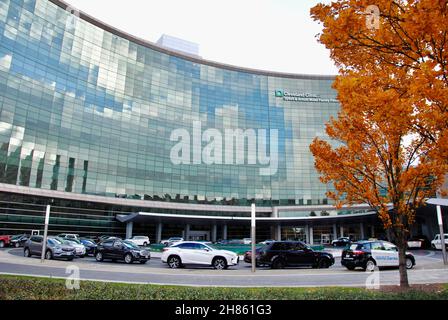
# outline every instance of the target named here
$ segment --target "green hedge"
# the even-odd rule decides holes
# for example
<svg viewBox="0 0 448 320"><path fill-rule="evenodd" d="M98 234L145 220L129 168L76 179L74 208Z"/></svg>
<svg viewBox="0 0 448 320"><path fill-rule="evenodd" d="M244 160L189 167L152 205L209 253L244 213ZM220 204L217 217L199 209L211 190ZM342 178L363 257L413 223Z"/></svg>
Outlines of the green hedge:
<svg viewBox="0 0 448 320"><path fill-rule="evenodd" d="M125 299L134 300L252 300L256 299L265 300L348 300L393 299L429 299L448 300L448 285L443 285L439 292L425 292L414 290L401 293L396 293L368 290L360 288L341 288L337 287L319 288L232 288L165 286L109 283L82 281L80 285L80 290L66 290L64 280L28 277L6 276L0 276L0 300L121 300Z"/></svg>

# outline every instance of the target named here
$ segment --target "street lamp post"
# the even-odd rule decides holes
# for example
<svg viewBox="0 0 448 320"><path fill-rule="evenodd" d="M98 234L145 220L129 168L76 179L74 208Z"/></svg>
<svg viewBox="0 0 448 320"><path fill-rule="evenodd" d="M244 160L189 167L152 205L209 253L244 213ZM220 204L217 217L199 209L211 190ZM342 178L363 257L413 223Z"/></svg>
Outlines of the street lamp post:
<svg viewBox="0 0 448 320"><path fill-rule="evenodd" d="M447 265L448 265L448 261L447 256L445 238L443 224L442 216L441 207L440 205L437 205L437 214L439 227L441 246L444 264Z"/></svg>
<svg viewBox="0 0 448 320"><path fill-rule="evenodd" d="M42 245L41 262L42 264L45 260L46 247L47 243L48 229L50 214L51 205L47 205L46 210L45 220L44 233Z"/></svg>
<svg viewBox="0 0 448 320"><path fill-rule="evenodd" d="M256 205L252 203L251 212L251 245L252 249L251 252L251 256L252 272L255 273L256 269Z"/></svg>

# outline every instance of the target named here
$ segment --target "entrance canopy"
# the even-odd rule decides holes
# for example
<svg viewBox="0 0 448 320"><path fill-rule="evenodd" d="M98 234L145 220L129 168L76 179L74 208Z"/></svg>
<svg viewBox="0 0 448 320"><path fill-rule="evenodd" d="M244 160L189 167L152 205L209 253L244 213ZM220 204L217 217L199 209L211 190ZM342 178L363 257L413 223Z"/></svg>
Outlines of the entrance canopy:
<svg viewBox="0 0 448 320"><path fill-rule="evenodd" d="M203 224L209 225L214 224L222 225L226 224L241 225L249 225L252 218L248 217L222 216L196 215L168 214L156 213L139 212L134 214L124 215L120 214L116 216L117 220L124 223L132 222L137 223L149 223L198 224L198 225ZM329 224L342 221L351 220L350 222L360 222L365 221L366 218L372 218L377 216L376 212L372 211L372 212L363 213L328 216L298 217L261 217L257 218L257 223L265 225L267 224L296 225L306 223L310 223Z"/></svg>

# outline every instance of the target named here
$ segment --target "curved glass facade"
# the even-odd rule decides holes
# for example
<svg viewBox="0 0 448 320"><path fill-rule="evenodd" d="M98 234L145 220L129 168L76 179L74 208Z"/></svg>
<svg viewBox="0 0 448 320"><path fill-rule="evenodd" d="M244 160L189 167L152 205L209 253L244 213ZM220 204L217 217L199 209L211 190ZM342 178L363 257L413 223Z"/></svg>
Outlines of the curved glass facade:
<svg viewBox="0 0 448 320"><path fill-rule="evenodd" d="M190 58L122 37L75 15L49 0L0 0L0 183L76 193L149 200L236 205L246 205L254 201L260 206L328 204L325 195L328 187L320 183L309 147L315 136L325 136L325 124L339 109L331 77L287 75L245 70ZM209 129L223 136L222 153L214 151L213 156L222 159L210 164L201 156L209 143L199 136L199 146L194 143L196 130L201 134ZM230 153L238 153L238 148L230 148L223 137L229 129L256 134L256 140L247 139L239 151L245 156L243 162L227 162ZM188 132L191 136L191 143L187 157L191 163L173 161L173 150L179 142L173 132ZM259 149L265 149L267 155L275 149L270 139L275 131L277 137L278 163L262 161ZM268 174L260 174L267 167L271 168Z"/></svg>

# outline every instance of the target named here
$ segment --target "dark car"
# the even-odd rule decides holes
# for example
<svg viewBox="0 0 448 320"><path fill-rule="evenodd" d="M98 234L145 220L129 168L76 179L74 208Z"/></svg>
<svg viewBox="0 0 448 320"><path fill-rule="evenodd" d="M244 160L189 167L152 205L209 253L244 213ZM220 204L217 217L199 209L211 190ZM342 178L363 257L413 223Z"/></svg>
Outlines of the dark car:
<svg viewBox="0 0 448 320"><path fill-rule="evenodd" d="M407 245L408 249L426 249L430 248L431 244L430 240L424 235L419 235L412 237L407 241Z"/></svg>
<svg viewBox="0 0 448 320"><path fill-rule="evenodd" d="M365 270L374 271L376 267L380 268L387 267L398 267L399 265L398 249L394 244L386 241L378 240L371 241L360 241L349 246L350 247L343 250L341 260L341 264L350 270L354 270L355 268L359 267ZM416 264L414 256L410 253L406 252L406 269L412 269Z"/></svg>
<svg viewBox="0 0 448 320"><path fill-rule="evenodd" d="M293 267L306 266L316 268L328 268L335 263L333 255L329 253L315 251L302 242L298 241L275 241L256 250L256 262L257 266L268 266L275 269L278 269L286 267ZM251 251L247 251L244 257L245 262L251 263Z"/></svg>
<svg viewBox="0 0 448 320"><path fill-rule="evenodd" d="M130 264L137 261L143 264L150 260L150 253L147 249L142 249L133 243L131 242L118 239L108 239L98 244L95 255L96 261L102 261L105 259L111 259L112 261L123 260L128 264Z"/></svg>
<svg viewBox="0 0 448 320"><path fill-rule="evenodd" d="M22 235L17 235L12 237L10 242L10 246L17 248L22 247L24 246L26 242L30 237L30 235L24 234Z"/></svg>
<svg viewBox="0 0 448 320"><path fill-rule="evenodd" d="M113 240L111 239L121 240L121 238L107 235L103 235L97 238L97 244L98 244L104 241L109 240Z"/></svg>
<svg viewBox="0 0 448 320"><path fill-rule="evenodd" d="M332 246L337 247L344 247L351 244L351 239L348 237L341 237L337 239L336 239L331 242Z"/></svg>
<svg viewBox="0 0 448 320"><path fill-rule="evenodd" d="M47 243L46 247L45 258L51 260L49 259L60 258L66 259L69 261L73 260L75 256L75 248L72 246L66 245L56 238L47 238ZM30 257L34 255L40 256L42 252L43 240L43 236L31 236L29 240L25 243L24 248L24 257Z"/></svg>
<svg viewBox="0 0 448 320"><path fill-rule="evenodd" d="M89 255L95 255L96 251L97 245L92 239L85 238L81 238L80 240L81 244L82 244L85 246L86 250L86 254Z"/></svg>

